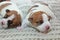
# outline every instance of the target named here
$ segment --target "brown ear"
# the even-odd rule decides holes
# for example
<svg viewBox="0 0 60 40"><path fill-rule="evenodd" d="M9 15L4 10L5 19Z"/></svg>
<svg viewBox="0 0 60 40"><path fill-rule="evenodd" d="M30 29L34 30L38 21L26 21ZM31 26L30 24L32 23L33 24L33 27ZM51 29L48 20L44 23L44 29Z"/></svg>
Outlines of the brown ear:
<svg viewBox="0 0 60 40"><path fill-rule="evenodd" d="M8 9L6 9L7 14L9 12L11 11Z"/></svg>
<svg viewBox="0 0 60 40"><path fill-rule="evenodd" d="M51 21L49 20L53 18L50 16L48 16L48 20Z"/></svg>
<svg viewBox="0 0 60 40"><path fill-rule="evenodd" d="M27 19L30 20L28 21L32 22L33 18L31 17Z"/></svg>

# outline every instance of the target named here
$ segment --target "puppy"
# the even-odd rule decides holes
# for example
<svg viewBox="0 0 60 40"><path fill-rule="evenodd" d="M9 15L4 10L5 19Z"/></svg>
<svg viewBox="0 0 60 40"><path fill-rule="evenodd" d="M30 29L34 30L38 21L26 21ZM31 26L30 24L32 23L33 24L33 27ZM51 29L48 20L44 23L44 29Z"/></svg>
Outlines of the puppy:
<svg viewBox="0 0 60 40"><path fill-rule="evenodd" d="M2 26L4 27L2 28L14 28L18 26L21 26L21 23L23 18L21 10L19 10L17 6L13 3L9 1L3 1L5 2L1 2L0 5L0 15L2 15L2 19L3 18L1 22ZM12 16L13 15L15 16ZM7 21L7 19L8 19L8 20ZM4 26L5 25L7 26Z"/></svg>
<svg viewBox="0 0 60 40"><path fill-rule="evenodd" d="M42 3L37 3L39 2L35 3L29 10L28 13L29 13L26 17L22 24L22 26L18 29L22 29L26 27L26 26L30 26L35 28L40 31L44 33L46 33L51 29L51 25L49 21L52 19L55 19L56 18L52 11L48 8L48 4Z"/></svg>

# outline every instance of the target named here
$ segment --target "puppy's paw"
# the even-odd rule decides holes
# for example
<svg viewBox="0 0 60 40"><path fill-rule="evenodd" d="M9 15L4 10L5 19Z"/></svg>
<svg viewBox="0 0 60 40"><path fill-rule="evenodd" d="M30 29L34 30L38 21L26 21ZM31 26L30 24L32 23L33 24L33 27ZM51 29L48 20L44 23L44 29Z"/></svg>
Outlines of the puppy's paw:
<svg viewBox="0 0 60 40"><path fill-rule="evenodd" d="M17 30L22 30L22 27L17 27Z"/></svg>

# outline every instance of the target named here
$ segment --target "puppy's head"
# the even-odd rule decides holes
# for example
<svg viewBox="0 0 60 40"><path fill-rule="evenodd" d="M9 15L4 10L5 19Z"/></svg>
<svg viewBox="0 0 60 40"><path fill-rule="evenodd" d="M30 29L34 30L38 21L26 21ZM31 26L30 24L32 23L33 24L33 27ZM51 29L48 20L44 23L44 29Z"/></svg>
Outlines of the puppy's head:
<svg viewBox="0 0 60 40"><path fill-rule="evenodd" d="M35 26L38 30L42 31L46 31L50 29L50 23L49 22L51 18L51 16L48 16L45 12L39 11L34 13L28 18L28 19L32 25L34 28ZM40 25L45 25L43 27ZM37 27L39 27L38 29Z"/></svg>
<svg viewBox="0 0 60 40"><path fill-rule="evenodd" d="M19 25L20 21L20 14L19 16L17 12L13 10L8 10L7 8L6 13L1 22L1 24L2 24L4 28L8 28L9 27L14 28L15 25Z"/></svg>

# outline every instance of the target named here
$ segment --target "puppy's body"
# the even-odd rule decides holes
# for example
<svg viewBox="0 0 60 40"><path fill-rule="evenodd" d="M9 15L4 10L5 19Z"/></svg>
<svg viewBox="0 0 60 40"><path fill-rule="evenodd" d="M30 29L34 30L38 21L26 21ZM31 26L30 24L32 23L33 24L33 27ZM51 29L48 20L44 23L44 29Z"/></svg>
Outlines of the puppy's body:
<svg viewBox="0 0 60 40"><path fill-rule="evenodd" d="M5 28L12 28L16 27L20 25L21 27L22 18L23 20L23 15L21 11L22 10L19 10L17 6L13 3L9 1L5 1L0 3L0 7L5 4L9 4L10 3L12 5L6 5L8 6L4 7L0 10L0 14L1 14L3 19L3 16L5 20L7 18L14 14L15 16L16 17L11 20L9 19L10 20L9 23L12 22L12 23L8 25L8 21L7 24L8 26Z"/></svg>
<svg viewBox="0 0 60 40"><path fill-rule="evenodd" d="M37 29L42 32L48 32L48 31L51 27L49 20L52 18L55 18L55 16L48 7L48 6L43 4L37 3L33 5L29 10L29 14L27 15L25 20L24 20L20 29L22 28L22 29L28 25L33 27Z"/></svg>

